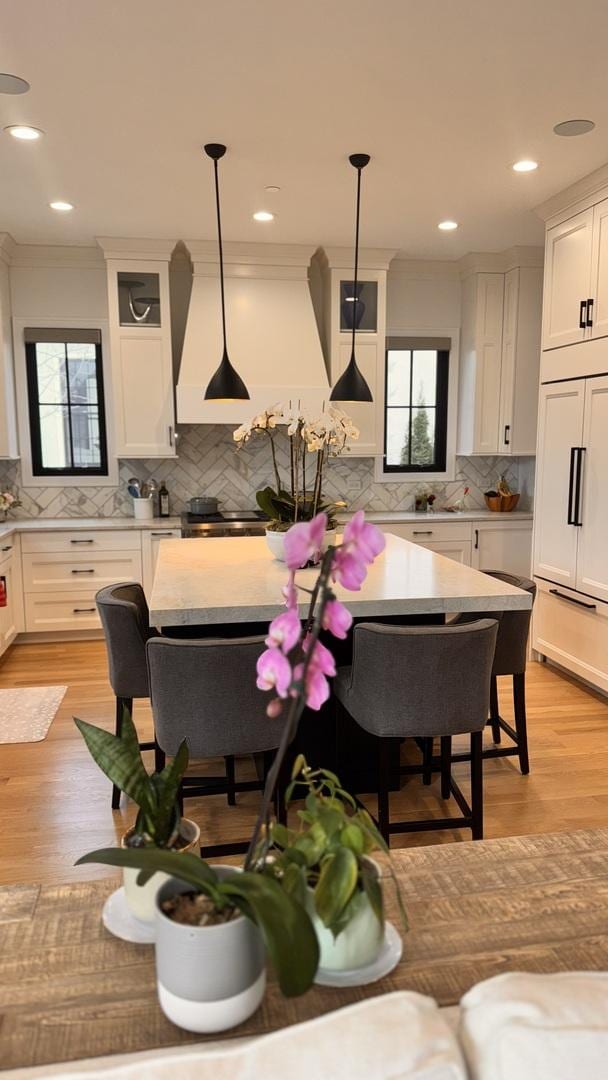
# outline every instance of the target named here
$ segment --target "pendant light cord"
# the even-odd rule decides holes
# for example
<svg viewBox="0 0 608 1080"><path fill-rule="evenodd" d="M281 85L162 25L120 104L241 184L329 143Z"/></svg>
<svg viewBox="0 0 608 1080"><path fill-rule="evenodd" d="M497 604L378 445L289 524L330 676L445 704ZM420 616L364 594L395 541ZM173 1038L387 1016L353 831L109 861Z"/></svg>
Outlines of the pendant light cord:
<svg viewBox="0 0 608 1080"><path fill-rule="evenodd" d="M357 167L357 174L356 218L355 241L354 283L353 295L354 293L351 356L354 357L355 353L356 320L358 299L358 271L359 249L359 230L360 208L361 176L361 167Z"/></svg>
<svg viewBox="0 0 608 1080"><path fill-rule="evenodd" d="M224 276L223 251L221 224L219 189L218 166L218 160L214 158L214 168L217 222L219 252L220 270L221 306L224 355L227 351L225 311Z"/></svg>

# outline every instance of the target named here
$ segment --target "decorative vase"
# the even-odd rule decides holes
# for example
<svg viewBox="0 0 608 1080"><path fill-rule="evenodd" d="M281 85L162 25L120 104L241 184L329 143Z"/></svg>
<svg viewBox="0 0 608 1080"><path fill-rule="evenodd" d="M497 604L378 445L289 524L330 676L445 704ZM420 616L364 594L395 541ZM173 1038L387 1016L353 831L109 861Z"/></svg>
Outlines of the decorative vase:
<svg viewBox="0 0 608 1080"><path fill-rule="evenodd" d="M123 867L123 877L125 896L129 910L134 917L141 922L149 924L154 923L156 908L155 901L158 890L168 879L168 875L160 872L155 873L145 885L137 885L137 878L140 870L128 867ZM180 835L187 843L178 849L179 853L189 852L194 853L198 850L200 843L200 829L195 822L185 818L181 820ZM121 839L121 847L128 847L128 840L133 834L135 827L131 827Z"/></svg>
<svg viewBox="0 0 608 1080"><path fill-rule="evenodd" d="M345 971L361 968L374 962L379 956L384 941L384 928L375 915L365 892L360 891L356 899L351 901L353 914L347 925L335 939L332 933L323 923L316 912L311 892L307 908L317 935L320 952L319 967L325 971Z"/></svg>
<svg viewBox="0 0 608 1080"><path fill-rule="evenodd" d="M352 330L354 321L356 330L358 330L366 310L366 303L359 297L355 300L344 300L342 303L342 327L347 330Z"/></svg>
<svg viewBox="0 0 608 1080"><path fill-rule="evenodd" d="M415 512L428 512L428 497L425 495L416 495L415 498Z"/></svg>
<svg viewBox="0 0 608 1080"><path fill-rule="evenodd" d="M192 926L175 922L162 911L162 902L179 894L191 892L192 886L171 877L163 885L156 895L156 963L158 996L162 1010L170 1021L188 1031L205 1034L223 1031L242 1023L260 1006L265 990L265 947L259 930L251 920L240 914L229 922L212 926ZM220 878L235 872L235 868L227 866L213 866Z"/></svg>
<svg viewBox="0 0 608 1080"><path fill-rule="evenodd" d="M274 558L281 562L285 562L284 551L284 539L287 531L280 531L272 530L267 528L265 532L266 540L268 546ZM325 553L330 545L335 544L337 533L336 529L326 530L323 542L321 553Z"/></svg>

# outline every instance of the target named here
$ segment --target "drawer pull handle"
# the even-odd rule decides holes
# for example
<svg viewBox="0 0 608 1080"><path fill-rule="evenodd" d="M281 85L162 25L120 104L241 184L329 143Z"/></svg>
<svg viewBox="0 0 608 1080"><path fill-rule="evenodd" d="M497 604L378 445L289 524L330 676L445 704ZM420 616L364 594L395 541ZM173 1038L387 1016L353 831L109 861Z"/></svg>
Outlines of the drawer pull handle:
<svg viewBox="0 0 608 1080"><path fill-rule="evenodd" d="M163 532L159 532L153 531L151 534L152 537L172 537L175 535L171 532L167 531Z"/></svg>
<svg viewBox="0 0 608 1080"><path fill-rule="evenodd" d="M479 529L476 528L474 531L475 535L475 542L474 546L475 550L479 550Z"/></svg>
<svg viewBox="0 0 608 1080"><path fill-rule="evenodd" d="M73 613L95 613L96 609L97 608L93 607L91 608L75 608L73 609Z"/></svg>
<svg viewBox="0 0 608 1080"><path fill-rule="evenodd" d="M593 327L593 311L594 299L590 297L587 301L586 324L587 327Z"/></svg>
<svg viewBox="0 0 608 1080"><path fill-rule="evenodd" d="M2 547L1 551L4 553L12 550L12 545L10 545Z"/></svg>
<svg viewBox="0 0 608 1080"><path fill-rule="evenodd" d="M587 300L580 300L579 317L579 325L580 329L585 329L587 324L586 319L586 308Z"/></svg>
<svg viewBox="0 0 608 1080"><path fill-rule="evenodd" d="M96 570L92 569L73 569L72 568L71 573L75 575L82 574L94 574Z"/></svg>
<svg viewBox="0 0 608 1080"><path fill-rule="evenodd" d="M561 599L586 609L591 609L596 610L597 606L595 603L588 603L574 598L562 593L556 589L550 589L549 593Z"/></svg>
<svg viewBox="0 0 608 1080"><path fill-rule="evenodd" d="M90 544L94 543L94 539L71 539L70 542L72 544Z"/></svg>
<svg viewBox="0 0 608 1080"><path fill-rule="evenodd" d="M431 530L413 530L413 534L414 536L418 535L429 536L433 535L433 531Z"/></svg>

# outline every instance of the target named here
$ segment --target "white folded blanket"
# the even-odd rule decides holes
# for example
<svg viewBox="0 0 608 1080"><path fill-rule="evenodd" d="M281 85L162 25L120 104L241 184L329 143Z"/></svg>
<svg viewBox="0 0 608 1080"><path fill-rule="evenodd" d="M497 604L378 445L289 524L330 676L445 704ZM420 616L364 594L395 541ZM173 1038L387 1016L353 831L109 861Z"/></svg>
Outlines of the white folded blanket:
<svg viewBox="0 0 608 1080"><path fill-rule="evenodd" d="M395 992L366 1000L265 1036L241 1042L226 1043L220 1048L210 1049L200 1046L174 1048L55 1066L17 1071L24 1080L41 1076L74 1080L174 1080L268 1080L398 1080L466 1080L466 1072L457 1039L433 999L411 992ZM15 1073L2 1073L8 1079Z"/></svg>
<svg viewBox="0 0 608 1080"><path fill-rule="evenodd" d="M461 999L460 1038L473 1080L600 1080L608 1075L608 972L578 972L547 975L516 973L497 976L476 985Z"/></svg>

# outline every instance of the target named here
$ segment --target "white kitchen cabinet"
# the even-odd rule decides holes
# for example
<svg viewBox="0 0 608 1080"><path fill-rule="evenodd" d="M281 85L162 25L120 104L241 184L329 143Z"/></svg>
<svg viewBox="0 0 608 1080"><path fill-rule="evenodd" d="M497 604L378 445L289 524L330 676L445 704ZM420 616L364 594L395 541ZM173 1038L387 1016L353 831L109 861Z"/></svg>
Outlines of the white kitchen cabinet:
<svg viewBox="0 0 608 1080"><path fill-rule="evenodd" d="M3 256L3 238L4 234L0 234L0 458L16 459L19 455L14 380L9 280L8 266Z"/></svg>
<svg viewBox="0 0 608 1080"><path fill-rule="evenodd" d="M541 655L546 657L603 692L608 694L608 605L541 579L537 579L538 592L533 612L532 627L532 648Z"/></svg>
<svg viewBox="0 0 608 1080"><path fill-rule="evenodd" d="M99 240L106 256L116 449L117 458L175 457L175 421L168 262L174 246L173 242L154 242L151 250L146 250L143 241ZM139 278L143 278L155 300L148 322L125 321L124 306L135 297L134 309L140 319L149 305L135 295L142 295ZM143 247L139 254L130 250L135 246Z"/></svg>
<svg viewBox="0 0 608 1080"><path fill-rule="evenodd" d="M440 541L423 541L419 545L438 554L468 566L471 564L471 541Z"/></svg>
<svg viewBox="0 0 608 1080"><path fill-rule="evenodd" d="M576 590L608 602L608 376L585 380L585 398L583 431L580 453L580 508L575 529L578 535L578 543L576 569Z"/></svg>
<svg viewBox="0 0 608 1080"><path fill-rule="evenodd" d="M149 602L152 589L160 545L164 539L179 538L181 534L181 529L160 529L141 531L142 555L143 587Z"/></svg>
<svg viewBox="0 0 608 1080"><path fill-rule="evenodd" d="M0 541L0 579L4 584L6 596L6 603L4 607L0 607L0 656L14 640L20 628L20 613L22 604L20 586L20 578L18 561L19 557L18 541L13 536L5 541Z"/></svg>
<svg viewBox="0 0 608 1080"><path fill-rule="evenodd" d="M459 382L458 453L465 454L531 455L535 454L542 297L542 268L538 266L513 266L505 273L472 273L463 281L461 350Z"/></svg>
<svg viewBox="0 0 608 1080"><path fill-rule="evenodd" d="M532 558L532 521L528 520L520 523L507 520L502 520L495 523L487 521L472 524L472 551L471 564L476 570L498 570L518 576L530 577Z"/></svg>
<svg viewBox="0 0 608 1080"><path fill-rule="evenodd" d="M585 380L572 380L541 386L535 502L534 573L539 576L575 589L578 530L574 522L574 486L576 466L576 448L581 446L585 391Z"/></svg>
<svg viewBox="0 0 608 1080"><path fill-rule="evenodd" d="M592 297L592 263L594 215L592 206L547 230L546 236L542 342L542 349L547 350L583 341L587 335L586 300Z"/></svg>
<svg viewBox="0 0 608 1080"><path fill-rule="evenodd" d="M586 322L591 324L588 334L592 338L608 336L608 198L593 206L592 262L591 269L591 286L588 300L592 301L590 311L588 302L586 314Z"/></svg>

